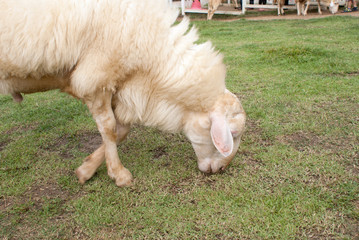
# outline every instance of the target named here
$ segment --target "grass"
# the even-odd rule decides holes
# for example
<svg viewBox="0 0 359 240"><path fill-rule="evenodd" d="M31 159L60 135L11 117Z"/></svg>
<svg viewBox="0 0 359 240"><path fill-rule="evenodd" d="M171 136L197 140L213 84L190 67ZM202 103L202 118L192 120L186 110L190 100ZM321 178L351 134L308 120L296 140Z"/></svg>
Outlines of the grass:
<svg viewBox="0 0 359 240"><path fill-rule="evenodd" d="M83 186L79 185L73 172L81 163L101 142L94 123L86 108L78 101L57 91L27 95L22 105L14 104L9 96L0 96L0 235L2 239L261 239L357 239L359 230L359 143L358 119L359 113L359 19L350 17L331 17L323 19L279 21L256 21L238 20L233 22L195 21L201 35L200 41L211 40L219 51L223 53L228 68L227 85L229 89L239 95L248 116L247 128L238 154L225 173L207 176L198 171L193 150L183 135L159 132L155 129L135 126L124 144L119 147L120 158L135 177L135 186L120 189L108 178L105 166L101 166L96 175Z"/></svg>

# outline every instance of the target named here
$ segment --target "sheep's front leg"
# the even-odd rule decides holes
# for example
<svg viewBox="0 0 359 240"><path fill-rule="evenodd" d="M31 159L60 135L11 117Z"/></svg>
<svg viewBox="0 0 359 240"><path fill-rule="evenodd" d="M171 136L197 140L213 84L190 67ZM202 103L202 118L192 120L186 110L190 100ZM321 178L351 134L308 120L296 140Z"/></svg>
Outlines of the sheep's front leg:
<svg viewBox="0 0 359 240"><path fill-rule="evenodd" d="M300 2L297 2L296 4L297 10L297 14L298 16L301 15L301 6Z"/></svg>
<svg viewBox="0 0 359 240"><path fill-rule="evenodd" d="M104 152L109 176L116 181L116 185L121 186L126 186L131 184L132 180L132 175L122 164L119 158L117 150L117 146L116 142L118 138L118 134L116 130L116 121L111 105L112 93L108 91L101 91L94 94L94 98L85 100L86 103L96 122L98 128L103 140L104 149L98 151L99 156L103 150ZM100 162L99 158L97 158L97 162Z"/></svg>
<svg viewBox="0 0 359 240"><path fill-rule="evenodd" d="M87 157L85 159L83 163L75 172L78 178L80 183L83 184L93 176L97 169L103 162L105 159L105 146L103 143L96 151ZM118 123L117 124L116 130L117 134L117 145L125 139L128 133L130 128L129 126L125 126Z"/></svg>
<svg viewBox="0 0 359 240"><path fill-rule="evenodd" d="M318 10L318 14L322 15L320 14L322 14L321 9L320 0L317 0Z"/></svg>
<svg viewBox="0 0 359 240"><path fill-rule="evenodd" d="M310 0L308 0L306 6L306 7L303 14L305 17L307 14L307 12L310 5ZM304 5L303 3L303 7L304 9Z"/></svg>
<svg viewBox="0 0 359 240"><path fill-rule="evenodd" d="M207 16L207 20L211 20L214 14L215 10L212 5L209 5L208 10Z"/></svg>
<svg viewBox="0 0 359 240"><path fill-rule="evenodd" d="M220 4L221 1L219 0L210 0L208 4L208 9L207 20L211 20L215 12L218 8Z"/></svg>
<svg viewBox="0 0 359 240"><path fill-rule="evenodd" d="M283 15L284 15L284 11L283 6L280 2L280 0L279 0L277 4L278 14L278 16Z"/></svg>
<svg viewBox="0 0 359 240"><path fill-rule="evenodd" d="M238 7L238 5L237 0L231 0L234 2L236 10Z"/></svg>

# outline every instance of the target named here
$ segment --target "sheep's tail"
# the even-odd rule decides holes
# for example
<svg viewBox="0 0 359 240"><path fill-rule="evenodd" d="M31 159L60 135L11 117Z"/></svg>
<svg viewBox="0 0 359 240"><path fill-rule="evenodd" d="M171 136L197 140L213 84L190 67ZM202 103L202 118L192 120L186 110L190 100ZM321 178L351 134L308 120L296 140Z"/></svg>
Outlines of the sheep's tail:
<svg viewBox="0 0 359 240"><path fill-rule="evenodd" d="M12 95L14 101L18 103L21 103L23 100L23 96L21 95L22 94L17 92L15 93L10 94Z"/></svg>

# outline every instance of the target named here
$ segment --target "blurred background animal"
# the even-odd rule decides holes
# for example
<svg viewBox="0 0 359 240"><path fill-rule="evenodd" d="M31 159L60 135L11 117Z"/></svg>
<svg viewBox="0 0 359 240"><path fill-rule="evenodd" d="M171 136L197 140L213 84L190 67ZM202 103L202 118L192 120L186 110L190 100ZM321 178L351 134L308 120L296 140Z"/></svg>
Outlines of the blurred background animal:
<svg viewBox="0 0 359 240"><path fill-rule="evenodd" d="M278 15L284 15L285 13L284 14L284 9L283 9L285 4L285 0L274 0L273 3L273 4L277 4Z"/></svg>
<svg viewBox="0 0 359 240"><path fill-rule="evenodd" d="M218 6L223 2L220 0L209 0L208 5L208 9L207 20L211 20L215 12L218 8ZM234 4L236 9L239 9L238 5L237 0L232 0L232 1Z"/></svg>

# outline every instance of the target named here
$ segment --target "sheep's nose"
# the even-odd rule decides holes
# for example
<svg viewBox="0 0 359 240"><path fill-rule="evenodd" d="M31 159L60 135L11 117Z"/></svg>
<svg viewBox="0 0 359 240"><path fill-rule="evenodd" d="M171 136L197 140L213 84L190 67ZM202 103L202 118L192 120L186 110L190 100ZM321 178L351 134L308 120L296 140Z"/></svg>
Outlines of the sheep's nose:
<svg viewBox="0 0 359 240"><path fill-rule="evenodd" d="M207 173L208 174L212 172L211 166L210 162L206 161L204 162L200 162L198 165L199 170L204 173Z"/></svg>
<svg viewBox="0 0 359 240"><path fill-rule="evenodd" d="M221 170L224 170L225 167L215 162L206 160L208 161L204 161L198 164L198 166L200 170L201 171L208 174L212 173L216 173Z"/></svg>

